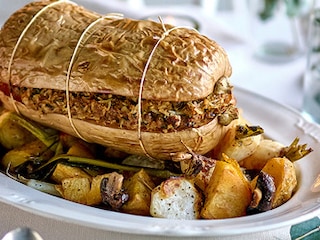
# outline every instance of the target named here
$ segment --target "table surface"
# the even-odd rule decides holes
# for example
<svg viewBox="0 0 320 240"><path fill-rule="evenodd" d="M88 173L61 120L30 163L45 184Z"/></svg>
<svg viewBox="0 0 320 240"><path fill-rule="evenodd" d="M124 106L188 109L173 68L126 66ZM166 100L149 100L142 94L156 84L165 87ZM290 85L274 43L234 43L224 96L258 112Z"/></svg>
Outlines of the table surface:
<svg viewBox="0 0 320 240"><path fill-rule="evenodd" d="M195 14L202 17L202 22L211 23L202 26L201 33L215 40L224 47L228 54L233 68L233 74L231 78L232 84L252 91L290 107L300 110L302 102L302 81L306 63L305 55L293 61L285 63L270 63L259 61L252 56L249 39L246 31L238 27L244 22L243 15L237 19L239 26L236 27L229 23L235 20L233 15L216 12L210 16ZM92 229L94 228L80 226L55 219L48 218L27 212L16 207L0 202L0 217L1 221L0 230L0 238L8 231L17 227L26 226L30 227L38 231L46 240L53 239L162 239L181 239L173 237L158 237L142 236ZM139 12L133 8L121 8L123 4L109 2L102 4L103 1L96 0L89 3L86 1L74 1L101 12L113 11L121 12L133 17L139 17ZM289 231L291 226L272 231L241 236L214 238L217 239L290 239ZM26 3L31 1L25 0L18 0L12 1L0 0L0 26L10 14ZM148 8L140 12L147 13ZM180 7L179 11L184 11ZM204 239L214 239L209 237Z"/></svg>

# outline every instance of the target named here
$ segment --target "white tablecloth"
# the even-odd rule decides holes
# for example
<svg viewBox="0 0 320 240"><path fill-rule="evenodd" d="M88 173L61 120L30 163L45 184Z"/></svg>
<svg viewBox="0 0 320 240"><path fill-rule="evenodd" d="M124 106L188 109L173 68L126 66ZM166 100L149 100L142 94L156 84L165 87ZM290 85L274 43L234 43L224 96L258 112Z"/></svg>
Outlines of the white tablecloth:
<svg viewBox="0 0 320 240"><path fill-rule="evenodd" d="M242 87L258 93L262 95L294 108L300 109L302 98L302 78L306 62L304 56L292 62L277 64L271 64L258 61L252 57L250 46L246 41L247 37L246 33L236 26L226 25L221 21L224 19L229 20L226 16L221 16L218 21L207 22L207 25L202 29L203 33L216 40L225 48L229 55L233 68L233 74L231 78L233 85ZM10 230L17 227L26 226L30 227L39 232L45 240L68 239L112 239L116 240L121 239L135 239L139 240L148 239L181 239L176 237L143 236L104 231L78 225L29 213L16 207L0 202L0 237ZM272 231L241 236L214 238L215 239L262 239L290 239L290 226ZM4 0L0 0L0 24L15 10L29 1L27 0L16 0L10 1ZM114 5L105 3L106 6L105 11L94 4L86 3L87 6L91 6L97 10L107 12L113 5L114 10L119 11L119 3ZM121 12L139 16L139 12L126 9ZM214 239L206 237L200 239ZM225 25L228 30L224 31ZM215 14L219 17L219 12Z"/></svg>

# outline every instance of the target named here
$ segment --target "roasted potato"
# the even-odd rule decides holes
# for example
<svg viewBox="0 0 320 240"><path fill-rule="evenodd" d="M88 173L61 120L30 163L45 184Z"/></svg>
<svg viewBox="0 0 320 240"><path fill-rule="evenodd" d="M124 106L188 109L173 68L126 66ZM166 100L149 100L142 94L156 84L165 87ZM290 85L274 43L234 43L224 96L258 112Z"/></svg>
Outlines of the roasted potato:
<svg viewBox="0 0 320 240"><path fill-rule="evenodd" d="M222 159L222 154L225 154L234 159L240 161L248 157L254 153L259 145L262 138L261 134L257 131L253 133L251 129L255 129L259 130L261 129L253 126L241 125L236 125L228 130L222 139L219 143L218 147L214 150L214 157L218 159ZM243 134L241 129L249 129L244 132L249 132L252 134L256 134L258 135ZM240 134L242 135L240 138L236 136Z"/></svg>
<svg viewBox="0 0 320 240"><path fill-rule="evenodd" d="M168 179L163 182L152 191L151 198L150 215L154 217L174 219L198 219L200 216L200 211L202 203L202 197L201 195L194 186L193 182L183 177L177 177Z"/></svg>
<svg viewBox="0 0 320 240"><path fill-rule="evenodd" d="M89 178L83 177L74 177L72 178L66 178L62 180L61 185L56 185L56 189L61 195L65 199L75 202L83 204L87 204L87 196L90 190L91 185L90 180Z"/></svg>
<svg viewBox="0 0 320 240"><path fill-rule="evenodd" d="M36 138L27 130L22 127L17 123L16 123L12 117L11 117L13 113L11 112L3 111L5 112L0 113L0 144L7 149L12 149L23 146L23 145L35 140Z"/></svg>
<svg viewBox="0 0 320 240"><path fill-rule="evenodd" d="M308 148L306 144L299 144L299 138L295 138L289 146L285 146L282 144L276 141L268 139L263 139L259 145L254 153L248 157L240 161L240 165L246 169L250 169L261 170L269 159L279 157L285 157L292 162L296 161L302 158L314 150L312 148Z"/></svg>
<svg viewBox="0 0 320 240"><path fill-rule="evenodd" d="M275 195L273 201L272 208L275 208L281 205L290 199L297 185L297 178L295 168L293 163L285 157L281 158L277 157L278 158L272 158L268 160L266 164L263 168L262 171L268 174L273 177L276 189ZM257 179L255 178L253 181L254 186Z"/></svg>
<svg viewBox="0 0 320 240"><path fill-rule="evenodd" d="M44 161L49 159L53 156L54 152L49 149L44 143L39 140L35 140L31 142L24 145L20 147L18 147L7 152L3 157L1 163L5 168L10 165L10 169L13 169L29 160L33 160L37 159L39 161Z"/></svg>
<svg viewBox="0 0 320 240"><path fill-rule="evenodd" d="M84 176L80 177L80 176L71 177L62 179L60 185L56 185L56 190L60 193L62 197L68 200L88 205L97 205L102 203L101 188L101 183L102 179L110 177L113 173L106 173L108 174L99 175L92 178Z"/></svg>
<svg viewBox="0 0 320 240"><path fill-rule="evenodd" d="M154 183L146 172L143 168L142 170L136 173L131 177L124 181L124 187L129 196L128 200L122 207L122 211L132 214L143 215L150 215L151 190L155 187Z"/></svg>
<svg viewBox="0 0 320 240"><path fill-rule="evenodd" d="M230 158L223 154L223 160L217 162L208 186L205 190L205 199L204 206L201 212L201 217L207 219L217 219L237 217L246 215L246 210L249 205L251 201L252 190L249 182L241 170L236 160Z"/></svg>
<svg viewBox="0 0 320 240"><path fill-rule="evenodd" d="M62 163L58 163L53 172L51 178L54 181L59 184L61 183L63 179L67 178L80 177L89 178L89 180L91 176L85 172L85 171L80 168L72 166L67 165Z"/></svg>
<svg viewBox="0 0 320 240"><path fill-rule="evenodd" d="M69 155L81 157L87 158L91 158L94 159L95 157L94 153L93 153L92 149L89 148L88 144L86 144L81 141L77 141L70 147L67 153Z"/></svg>

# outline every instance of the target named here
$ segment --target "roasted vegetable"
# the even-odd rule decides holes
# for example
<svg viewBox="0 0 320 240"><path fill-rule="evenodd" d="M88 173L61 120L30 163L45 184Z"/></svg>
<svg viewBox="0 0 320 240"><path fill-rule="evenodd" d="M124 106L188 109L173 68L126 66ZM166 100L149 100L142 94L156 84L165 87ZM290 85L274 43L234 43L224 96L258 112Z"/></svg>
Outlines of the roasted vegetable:
<svg viewBox="0 0 320 240"><path fill-rule="evenodd" d="M276 189L273 177L263 171L261 171L257 179L256 184L253 191L252 200L248 208L248 213L257 213L267 211L272 209L272 207Z"/></svg>
<svg viewBox="0 0 320 240"><path fill-rule="evenodd" d="M217 161L217 162L209 183L205 191L205 200L204 205L201 211L201 217L207 219L220 219L227 218L238 217L246 215L246 210L250 203L252 194L251 187L249 182L241 170L236 160L230 158L223 153L223 160Z"/></svg>
<svg viewBox="0 0 320 240"><path fill-rule="evenodd" d="M93 159L74 156L66 155L67 154L63 154L52 157L48 162L47 162L43 165L39 166L35 171L40 171L45 168L49 165L54 165L60 162L65 162L75 166L83 167L88 168L92 167L95 168L100 168L118 171L120 172L125 171L133 172L137 172L141 170L141 167L124 165L99 159ZM173 176L180 176L181 174L182 173L174 172L169 171L171 170L165 169L161 170L163 169L144 168L145 171L150 175L164 179Z"/></svg>
<svg viewBox="0 0 320 240"><path fill-rule="evenodd" d="M222 159L222 154L225 154L234 159L240 161L246 158L254 153L259 145L262 138L263 129L259 126L252 126L240 124L236 124L228 130L218 145L214 150L214 158L218 159Z"/></svg>
<svg viewBox="0 0 320 240"><path fill-rule="evenodd" d="M196 154L189 149L190 152L186 153L180 153L172 154L171 156L173 161L179 162L182 173L186 176L193 177L193 181L194 181L196 186L200 188L203 192L204 191L208 184L212 175L215 166L216 160L208 157Z"/></svg>
<svg viewBox="0 0 320 240"><path fill-rule="evenodd" d="M247 169L261 170L264 166L268 160L274 157L285 157L292 161L296 161L302 158L314 150L310 149L312 148L307 148L306 144L299 145L299 138L295 138L292 143L288 146L284 146L284 145L276 141L268 139L263 139L252 155L242 160L240 163L241 166Z"/></svg>
<svg viewBox="0 0 320 240"><path fill-rule="evenodd" d="M56 186L54 184L47 182L37 180L33 179L24 179L20 177L18 181L23 183L28 186L39 191L55 196L61 197L61 193L56 190Z"/></svg>
<svg viewBox="0 0 320 240"><path fill-rule="evenodd" d="M91 184L91 188L87 195L87 204L90 205L94 206L97 205L97 206L102 203L101 184L103 179L109 177L111 173L105 173L107 174L98 175L92 178Z"/></svg>
<svg viewBox="0 0 320 240"><path fill-rule="evenodd" d="M28 179L21 176L20 175L14 176L10 173L9 174L8 168L6 174L11 178L32 188L42 192L47 193L54 196L62 197L59 191L56 190L56 188L55 184L43 181L41 181L33 179Z"/></svg>
<svg viewBox="0 0 320 240"><path fill-rule="evenodd" d="M35 121L88 141L111 147L132 154L147 155L157 159L167 160L170 153L184 151L184 146L180 140L201 154L208 152L217 144L229 125L238 115L229 78L231 74L231 66L227 55L221 46L193 29L173 26L149 20L136 20L113 15L105 16L88 10L69 1L34 1L13 14L4 24L0 33L0 98L5 108L15 111ZM56 19L60 19L59 24L55 24Z"/></svg>
<svg viewBox="0 0 320 240"><path fill-rule="evenodd" d="M131 155L127 157L122 161L122 164L130 166L140 167L144 168L157 169L165 169L165 161L156 160L143 155Z"/></svg>
<svg viewBox="0 0 320 240"><path fill-rule="evenodd" d="M54 145L57 141L58 138L57 131L51 128L45 127L27 119L12 112L7 112L9 113L5 113L5 118L6 118L23 128L29 131L29 133L41 141L48 147L50 147L54 149Z"/></svg>
<svg viewBox="0 0 320 240"><path fill-rule="evenodd" d="M124 180L124 188L128 194L129 197L127 202L124 203L121 210L124 212L132 214L149 216L150 214L151 191L155 188L155 184L146 172L142 168L142 170L136 173L128 179Z"/></svg>
<svg viewBox="0 0 320 240"><path fill-rule="evenodd" d="M193 182L187 179L182 177L176 178L170 178L164 181L152 191L151 200L150 212L151 216L162 218L177 219L198 219L200 216L200 211L202 204L202 196L194 186Z"/></svg>
<svg viewBox="0 0 320 240"><path fill-rule="evenodd" d="M309 154L309 153L313 151L313 149L311 148L307 148L307 144L301 144L303 145L298 144L299 142L299 138L295 138L291 144L283 149L281 154L280 157L285 157L291 161L293 162L298 160Z"/></svg>
<svg viewBox="0 0 320 240"><path fill-rule="evenodd" d="M62 197L68 200L83 204L88 205L94 206L103 203L108 204L109 207L114 210L118 210L122 204L119 205L119 201L118 197L123 195L125 196L127 195L122 193L122 186L123 176L115 172L94 176L96 177L79 176L64 178L61 182L61 184L56 185L56 190L60 193Z"/></svg>
<svg viewBox="0 0 320 240"><path fill-rule="evenodd" d="M33 140L38 139L44 143L48 147L54 149L54 145L58 138L57 133L55 130L41 126L18 115L12 112L5 111L1 113L0 122L0 138L1 144L9 149L24 145L24 144L28 143ZM16 139L17 143L13 143Z"/></svg>
<svg viewBox="0 0 320 240"><path fill-rule="evenodd" d="M242 167L249 170L255 169L260 171L264 166L269 159L275 157L279 157L281 153L282 150L285 146L279 142L268 139L262 139L260 143L252 154L241 161L239 162Z"/></svg>
<svg viewBox="0 0 320 240"><path fill-rule="evenodd" d="M87 146L89 145L79 140L72 145L67 152L67 155L78 156L78 157L91 158L95 158L93 151Z"/></svg>
<svg viewBox="0 0 320 240"><path fill-rule="evenodd" d="M12 114L11 112L3 112L0 117L0 145L1 145L7 149L12 149L17 147L21 147L21 146L34 140L35 140L35 138L29 131L22 127L11 118Z"/></svg>
<svg viewBox="0 0 320 240"><path fill-rule="evenodd" d="M125 190L123 186L123 182L124 178L123 175L122 175L115 172L108 174L106 177L102 178L100 186L101 192L102 202L110 207L115 210L119 210L128 199L129 197Z"/></svg>
<svg viewBox="0 0 320 240"><path fill-rule="evenodd" d="M67 178L80 177L86 178L90 178L91 176L85 172L85 171L78 167L70 166L62 163L58 163L55 168L52 174L51 179L55 182L60 184L61 183L63 179Z"/></svg>
<svg viewBox="0 0 320 240"><path fill-rule="evenodd" d="M90 190L91 186L91 180L90 178L82 177L74 177L72 178L66 178L62 180L61 185L56 185L56 190L60 193L63 198L71 201L83 204L87 204L87 196Z"/></svg>
<svg viewBox="0 0 320 240"><path fill-rule="evenodd" d="M46 162L53 157L54 153L51 149L46 146L43 142L37 139L32 142L29 143L17 148L11 150L6 153L3 157L1 163L4 167L10 166L11 171L12 170L21 165L27 162L30 162L30 164L36 167L37 166L41 166L41 163L45 163Z"/></svg>
<svg viewBox="0 0 320 240"><path fill-rule="evenodd" d="M276 189L273 201L272 202L272 208L275 208L281 205L290 199L295 190L297 186L297 180L296 171L294 165L290 160L285 157L279 158L281 157L276 157L268 160L267 162L261 171L269 175L273 178ZM255 186L257 183L257 177L251 181L252 186Z"/></svg>
<svg viewBox="0 0 320 240"><path fill-rule="evenodd" d="M261 171L263 171L273 177L276 189L276 190L272 206L273 209L281 205L290 199L295 190L297 186L297 180L296 171L294 165L291 161L284 157L282 158L273 158L268 161Z"/></svg>

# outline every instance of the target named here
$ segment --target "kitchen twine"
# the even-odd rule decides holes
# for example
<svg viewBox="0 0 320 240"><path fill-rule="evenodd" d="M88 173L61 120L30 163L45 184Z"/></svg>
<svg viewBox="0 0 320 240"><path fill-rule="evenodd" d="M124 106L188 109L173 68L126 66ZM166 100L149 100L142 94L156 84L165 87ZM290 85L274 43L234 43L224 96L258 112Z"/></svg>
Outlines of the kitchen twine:
<svg viewBox="0 0 320 240"><path fill-rule="evenodd" d="M72 117L70 103L69 86L70 78L75 59L76 57L81 44L88 40L93 33L93 31L91 34L90 31L96 24L106 19L112 18L117 19L121 19L122 15L113 14L109 14L107 15L97 19L93 22L84 30L79 39L72 55L69 65L67 73L66 82L66 101L68 114L68 118L71 126L76 134L77 134L79 138L83 139L85 141L89 142L83 137L74 124ZM87 33L90 33L90 37L89 35L84 41L84 38Z"/></svg>
<svg viewBox="0 0 320 240"><path fill-rule="evenodd" d="M12 92L11 78L12 72L11 67L12 69L13 60L15 56L17 50L26 33L38 17L44 12L51 7L52 7L61 3L69 2L76 5L76 4L67 0L58 0L60 1L53 2L49 4L36 13L29 22L21 33L18 39L12 52L8 66L8 85L10 94L10 98L14 107L16 112L19 114L20 114L20 112L15 102Z"/></svg>
<svg viewBox="0 0 320 240"><path fill-rule="evenodd" d="M153 56L157 48L164 39L173 31L179 29L190 29L196 31L198 31L197 30L191 27L185 26L177 26L167 30L163 21L161 17L159 17L159 20L161 24L164 31L157 41L152 50L148 58L144 68L142 76L140 82L139 94L138 99L138 136L139 144L142 149L143 150L145 155L151 158L153 158L146 150L142 140L141 131L142 114L142 110L141 107L143 86L145 79L147 71Z"/></svg>
<svg viewBox="0 0 320 240"><path fill-rule="evenodd" d="M120 14L108 14L104 16L97 19L88 26L82 33L78 41L71 57L67 72L66 81L66 99L68 118L70 124L77 136L85 141L90 142L84 138L78 130L73 122L70 103L70 93L69 86L73 65L81 45L88 40L93 33L89 31L97 24L102 21L106 19L120 19L124 16ZM144 69L140 81L138 101L138 130L137 128L139 144L147 157L153 158L147 151L143 142L141 133L142 115L142 98L143 86L149 66L151 62L153 56L156 50L160 44L169 34L175 30L180 29L188 29L193 30L197 32L195 28L187 26L177 26L170 29L166 29L165 25L160 16L159 19L160 22L164 31L160 37L154 37L154 39L158 39L151 52L144 67ZM43 8L38 12L34 16L31 20L27 25L20 35L14 48L10 59L8 68L9 82L10 97L13 103L15 109L18 114L21 114L15 102L12 94L11 77L13 60L17 50L24 36L31 26L40 15L48 9L52 7L61 3L70 3L76 5L78 5L68 0L58 0L60 1L53 2L49 4ZM89 32L89 35L86 39L85 37Z"/></svg>
<svg viewBox="0 0 320 240"><path fill-rule="evenodd" d="M108 14L108 15L101 17L97 19L93 22L84 30L79 39L76 46L71 58L68 68L66 79L66 100L68 117L70 124L72 128L79 138L83 139L83 140L87 141L80 133L75 126L72 118L71 111L70 102L69 89L69 85L71 72L75 58L80 46L84 42L88 40L88 38L83 40L85 36L91 29L95 25L101 21L105 19L112 18L116 18L118 19L122 17L122 15L114 14ZM63 3L68 3L72 4L77 5L77 4L68 0L58 0L60 1L53 2L49 4L44 7L34 15L30 21L21 33L16 43L10 58L8 69L9 80L8 83L10 95L10 98L13 104L15 111L19 114L21 114L15 101L12 92L12 87L11 80L12 70L11 70L16 52L21 42L29 29L39 16L45 12L45 11L54 6Z"/></svg>

